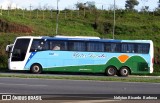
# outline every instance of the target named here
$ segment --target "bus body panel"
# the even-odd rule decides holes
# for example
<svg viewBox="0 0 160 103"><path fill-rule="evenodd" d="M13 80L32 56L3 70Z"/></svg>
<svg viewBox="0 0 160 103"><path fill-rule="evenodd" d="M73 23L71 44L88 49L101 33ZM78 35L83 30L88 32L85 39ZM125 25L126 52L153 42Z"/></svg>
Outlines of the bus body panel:
<svg viewBox="0 0 160 103"><path fill-rule="evenodd" d="M132 71L130 72L134 73L145 72L145 73L150 72L149 69L150 64L148 63L151 62L146 60L149 60L149 56L145 54L143 55L128 54L110 53L106 53L84 52L75 52L57 51L42 51L40 52L32 53L26 64L25 68L29 69L30 68L32 64L37 63L41 65L43 67L44 71L61 71L80 72L93 72L104 73L105 69L109 66L113 65L114 66L119 70L120 68L124 66L128 66ZM120 57L122 58L126 56L129 58L124 58L127 60L120 59Z"/></svg>
<svg viewBox="0 0 160 103"><path fill-rule="evenodd" d="M30 55L30 53L27 53L25 57L24 61L11 61L11 58L8 59L8 66L10 70L26 70L24 68L27 61ZM12 55L11 53L11 55L10 58Z"/></svg>

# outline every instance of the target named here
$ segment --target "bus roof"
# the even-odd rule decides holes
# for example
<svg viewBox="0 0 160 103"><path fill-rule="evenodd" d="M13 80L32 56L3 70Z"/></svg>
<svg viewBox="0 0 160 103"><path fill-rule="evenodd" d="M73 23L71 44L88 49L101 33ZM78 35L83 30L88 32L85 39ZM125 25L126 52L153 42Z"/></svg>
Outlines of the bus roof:
<svg viewBox="0 0 160 103"><path fill-rule="evenodd" d="M50 39L54 40L52 39L57 40L73 40L88 41L92 41L107 42L129 42L144 43L152 43L152 40L123 40L109 39L102 38L89 36L52 36L54 37L50 36L21 36L16 38L25 38L40 39L48 39L52 40Z"/></svg>
<svg viewBox="0 0 160 103"><path fill-rule="evenodd" d="M99 37L87 36L64 36L56 35L58 36L54 36L54 38L73 38L78 39L76 38L87 39L102 39Z"/></svg>

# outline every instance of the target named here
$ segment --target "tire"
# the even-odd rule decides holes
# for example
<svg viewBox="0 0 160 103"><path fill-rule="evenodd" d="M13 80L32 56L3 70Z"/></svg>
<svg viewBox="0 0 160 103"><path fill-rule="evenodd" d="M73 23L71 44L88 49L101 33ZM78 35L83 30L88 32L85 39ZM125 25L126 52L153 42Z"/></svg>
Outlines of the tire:
<svg viewBox="0 0 160 103"><path fill-rule="evenodd" d="M115 75L117 71L116 67L112 66L111 66L107 68L105 72L106 75L109 76L114 76Z"/></svg>
<svg viewBox="0 0 160 103"><path fill-rule="evenodd" d="M31 73L38 74L42 73L42 69L41 65L37 64L33 64L30 69Z"/></svg>
<svg viewBox="0 0 160 103"><path fill-rule="evenodd" d="M127 77L129 75L130 71L128 67L121 67L121 69L119 71L119 76Z"/></svg>

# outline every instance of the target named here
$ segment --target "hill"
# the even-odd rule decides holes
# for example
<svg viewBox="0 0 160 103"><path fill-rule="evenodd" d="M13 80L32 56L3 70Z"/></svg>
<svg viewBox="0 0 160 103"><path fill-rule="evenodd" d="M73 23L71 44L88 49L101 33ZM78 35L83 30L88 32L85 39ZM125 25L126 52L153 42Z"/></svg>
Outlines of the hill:
<svg viewBox="0 0 160 103"><path fill-rule="evenodd" d="M38 35L53 36L57 34L55 34L56 28L56 11L52 11L46 10L42 11L38 10L29 11L25 10L16 10L4 11L4 9L2 15L0 15L0 45L1 43L0 52L0 56L4 58L6 58L5 47L8 43L12 43L16 36L29 35L34 35L34 36ZM59 12L58 23L59 27L58 28L58 35L70 35L75 36L73 35L88 36L98 36L104 38L112 38L113 24L113 11L109 10L97 10L93 9L93 10L80 11L76 10L66 10ZM154 66L158 66L160 62L160 47L159 43L160 39L160 16L158 12L159 11L151 12L142 12L132 11L120 10L116 10L116 18L115 35L115 39L148 39L153 40L155 49L155 59L157 64ZM9 26L4 29L4 25L2 24L9 24L7 25ZM0 60L2 62L7 59L2 59L4 60ZM160 71L160 70L156 69L156 71ZM13 29L8 29L12 27Z"/></svg>

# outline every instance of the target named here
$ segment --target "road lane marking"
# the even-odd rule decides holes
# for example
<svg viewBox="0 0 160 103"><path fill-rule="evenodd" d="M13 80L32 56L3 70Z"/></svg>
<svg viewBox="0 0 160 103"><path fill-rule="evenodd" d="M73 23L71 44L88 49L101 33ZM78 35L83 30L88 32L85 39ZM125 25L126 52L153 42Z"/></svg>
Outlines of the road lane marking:
<svg viewBox="0 0 160 103"><path fill-rule="evenodd" d="M42 87L47 86L49 85L36 85L24 84L17 84L5 83L0 83L2 85L9 85L22 86L37 86Z"/></svg>
<svg viewBox="0 0 160 103"><path fill-rule="evenodd" d="M7 94L18 94L16 93L0 93L0 95Z"/></svg>

